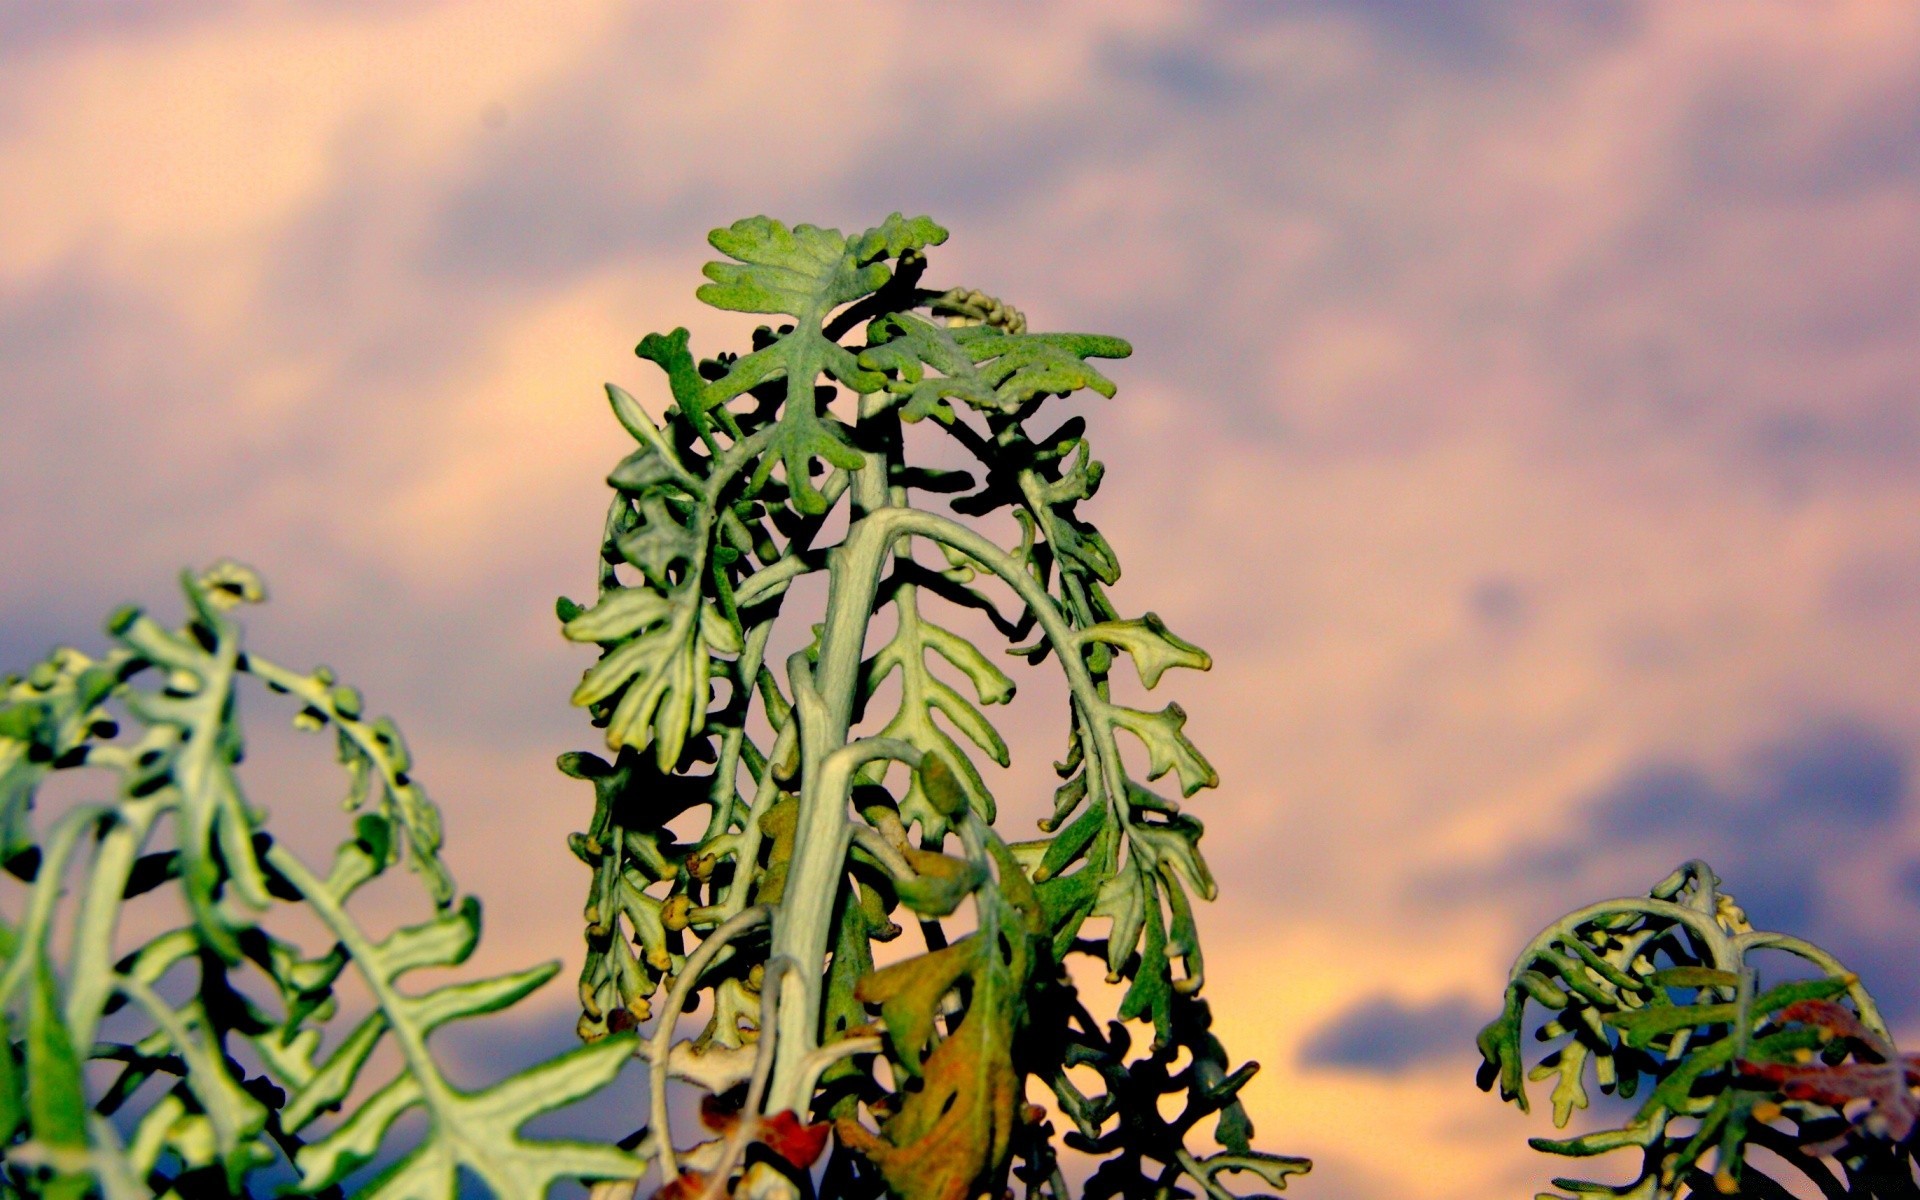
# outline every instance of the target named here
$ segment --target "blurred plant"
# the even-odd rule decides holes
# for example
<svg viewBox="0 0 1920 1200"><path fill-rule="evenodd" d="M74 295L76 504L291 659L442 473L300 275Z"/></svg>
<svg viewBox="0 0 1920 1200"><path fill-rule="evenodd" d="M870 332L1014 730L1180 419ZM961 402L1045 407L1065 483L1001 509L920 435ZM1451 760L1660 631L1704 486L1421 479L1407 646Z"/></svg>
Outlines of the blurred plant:
<svg viewBox="0 0 1920 1200"><path fill-rule="evenodd" d="M643 339L638 353L664 369L672 401L658 424L622 389L607 392L637 447L614 468L595 603L558 602L565 637L602 648L572 697L604 728L611 756L567 754L560 767L594 788L594 819L571 847L591 868L578 1050L471 1093L449 1083L428 1039L442 1025L510 1007L552 976L555 966L418 990L410 973L465 962L479 937L479 904L458 894L440 858L440 816L417 785L401 735L323 668L298 674L244 650L229 608L263 598L258 579L231 563L184 581L189 615L176 630L129 609L108 622L117 647L100 662L63 649L0 693L0 865L28 885L23 912L0 921L0 1193L61 1197L316 1195L451 1200L464 1178L514 1200L587 1179L600 1197L630 1196L650 1174L660 1200L721 1196L952 1199L1012 1192L1064 1200L1069 1191L1040 1087L1069 1126L1061 1141L1095 1162L1084 1196L1233 1198L1228 1178L1247 1174L1281 1189L1306 1161L1255 1152L1239 1094L1256 1066L1231 1064L1211 1030L1191 897L1216 890L1198 847L1202 824L1148 784L1171 774L1183 798L1217 782L1176 705L1136 709L1115 698L1111 676L1124 656L1148 690L1170 669L1211 663L1152 614L1123 619L1106 595L1121 571L1110 545L1077 511L1103 480L1078 417L1028 430L1047 398L1115 388L1088 360L1128 355L1118 338L1029 332L1021 313L980 292L918 286L940 226L896 216L858 236L755 218L718 231L701 298L720 309L790 318L754 333L750 351L695 362L685 328ZM274 840L240 788L236 684L249 677L297 702L296 725L335 732L354 824L324 875ZM1065 749L1043 838L1008 843L977 754L1005 766L1009 748L981 709L1011 699L1015 684L988 653L936 619L980 626L1031 667L1055 659L1070 697ZM523 1123L593 1093L638 1052L649 1068L649 1123L617 1147L521 1138ZM404 859L432 903L427 920L376 937L355 894ZM41 784L62 773L105 776L116 798L34 818ZM1095 1018L1066 969L1074 957L1097 961L1120 992L1115 1021ZM697 1085L706 1139L690 1145L671 1132L670 1077ZM899 937L904 909L924 949L878 967L873 945ZM941 454L979 473L908 461L909 427ZM824 613L790 602L810 575L824 583ZM1122 758L1121 733L1144 749L1143 772ZM425 1116L412 1144L394 1123L407 1112ZM711 1016L684 1038L681 1019L704 1003ZM784 682L767 663L777 643L786 653ZM1216 1148L1190 1147L1206 1121Z"/></svg>
<svg viewBox="0 0 1920 1200"><path fill-rule="evenodd" d="M673 401L658 424L620 387L606 389L636 448L612 470L595 603L558 602L566 637L602 648L573 696L603 726L611 758L571 753L560 766L595 787L595 819L572 847L590 868L580 1033L589 1041L648 1022L653 1112L634 1145L660 1165L663 1197L806 1195L830 1126L835 1144L816 1186L824 1196L959 1200L1022 1183L1029 1197L1068 1195L1046 1111L1028 1100L1028 1079L1043 1085L1070 1126L1064 1144L1098 1159L1086 1196L1230 1196L1225 1176L1245 1171L1281 1188L1306 1162L1254 1152L1238 1094L1255 1067L1232 1069L1210 1026L1190 895L1213 896L1196 820L1146 784L1170 774L1184 797L1217 781L1173 704L1153 712L1117 702L1109 678L1124 655L1149 689L1171 668L1211 665L1152 614L1123 619L1106 595L1121 570L1110 545L1077 510L1103 480L1078 416L1031 430L1047 398L1115 387L1090 361L1131 353L1118 338L1029 332L1019 312L980 292L921 288L926 251L948 235L930 220L894 217L858 235L755 218L716 231L700 299L724 310L787 318L754 331L749 351L695 361L685 328L644 338L637 351L665 371ZM1015 683L982 649L934 617L939 606L989 630L1030 666L1054 658L1071 694L1067 738L1046 837L1008 844L994 829L996 804L975 755L1006 765L1009 748L981 709L1011 699ZM1094 957L1123 992L1117 1013L1149 1024L1151 1043L1136 1054L1127 1027L1090 1016L1064 968L1075 955ZM711 1139L689 1149L670 1133L669 1076L706 1088ZM926 951L877 969L872 945L899 937L902 908L916 922ZM811 575L825 576L825 612L788 602ZM909 429L935 461L966 460L978 473L917 464L908 457ZM681 1018L703 1000L710 1015L697 1034L676 1041ZM1007 545L963 520L1006 513ZM1192 1127L1212 1117L1217 1152L1188 1148ZM1145 748L1144 779L1122 759L1122 732ZM783 681L767 663L777 637L788 648Z"/></svg>
<svg viewBox="0 0 1920 1200"><path fill-rule="evenodd" d="M416 782L401 734L387 719L366 720L360 695L323 668L295 673L244 649L230 607L264 598L258 578L226 562L184 583L189 615L173 630L134 608L116 613L107 627L118 645L99 662L67 649L0 687L0 863L29 886L23 912L0 921L0 1194L118 1199L252 1195L263 1180L305 1195L339 1196L341 1181L383 1152L394 1161L355 1193L367 1197L451 1197L463 1171L502 1196L542 1196L555 1179L632 1176L637 1162L615 1147L521 1139L522 1123L592 1092L613 1078L632 1049L630 1038L585 1048L474 1092L449 1083L427 1045L435 1029L513 1005L553 976L557 962L500 977L414 989L403 975L463 963L479 937L479 903L458 895L440 857L440 816ZM235 771L244 751L235 687L248 677L295 701L297 727L335 732L353 830L321 875L265 831L265 815L247 802ZM431 901L427 919L375 937L352 912L354 894L404 858ZM113 799L70 806L41 831L30 816L41 785L62 774L103 787ZM402 1150L393 1123L412 1110L425 1114L425 1132ZM311 948L285 932L296 907L324 934ZM343 1005L336 989L351 966L369 997ZM396 1072L369 1063L383 1043L397 1053Z"/></svg>
<svg viewBox="0 0 1920 1200"><path fill-rule="evenodd" d="M1482 1030L1480 1085L1527 1109L1526 1080L1555 1080L1551 1096L1556 1127L1589 1104L1589 1078L1604 1092L1647 1097L1623 1124L1564 1139L1532 1138L1535 1149L1584 1158L1619 1149L1640 1150L1639 1172L1623 1185L1557 1178L1553 1185L1574 1195L1657 1200L1718 1194L1780 1200L1796 1196L1888 1200L1920 1198L1909 1141L1920 1113L1912 1088L1920 1082L1920 1058L1897 1053L1869 993L1829 953L1795 937L1755 929L1706 864L1691 861L1653 888L1649 896L1600 902L1569 914L1543 930L1513 965L1502 1015ZM1530 1009L1542 1010L1533 1038L1553 1045L1530 1069L1522 1048ZM1773 950L1790 977L1764 986L1754 957Z"/></svg>

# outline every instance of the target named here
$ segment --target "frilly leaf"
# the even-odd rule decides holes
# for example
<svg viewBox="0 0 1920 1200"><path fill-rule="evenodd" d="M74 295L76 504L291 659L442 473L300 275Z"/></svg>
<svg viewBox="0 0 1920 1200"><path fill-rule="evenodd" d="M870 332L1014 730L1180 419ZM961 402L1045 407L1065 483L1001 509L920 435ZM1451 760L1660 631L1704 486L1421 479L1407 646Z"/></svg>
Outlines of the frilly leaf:
<svg viewBox="0 0 1920 1200"><path fill-rule="evenodd" d="M579 706L595 706L618 695L608 718L606 740L610 748L653 749L661 771L672 771L688 738L705 728L713 652L735 653L741 648L730 623L709 604L702 604L698 588L686 585L666 596L648 589L622 589L607 594L600 604L566 622L562 631L570 640L599 642L608 652L584 674L571 699Z"/></svg>
<svg viewBox="0 0 1920 1200"><path fill-rule="evenodd" d="M1123 358L1132 350L1122 339L1080 334L1012 334L991 326L945 327L911 314L899 313L875 323L869 333L877 344L860 354L860 366L887 374L886 392L901 401L903 418L912 422L931 416L952 421L948 400L957 399L975 409L998 413L1015 413L1036 396L1088 389L1110 398L1115 392L1114 384L1084 360L1090 357Z"/></svg>
<svg viewBox="0 0 1920 1200"><path fill-rule="evenodd" d="M871 294L891 279L891 271L881 260L945 241L946 231L924 217L907 220L895 214L880 226L849 240L837 231L803 224L792 228L760 216L711 233L709 242L738 262L711 262L703 270L711 281L696 292L701 300L726 310L794 316L796 325L756 352L737 361L726 375L708 386L699 408L710 411L761 383L784 376L787 396L775 437L751 475L749 491L763 489L776 465L784 466L786 486L799 512L814 515L827 511L826 497L811 480L816 459L843 470L857 470L866 462L835 418L821 415L814 387L822 373L862 393L879 388L883 377L859 366L854 354L823 334L822 324L837 307Z"/></svg>
<svg viewBox="0 0 1920 1200"><path fill-rule="evenodd" d="M262 592L255 578L230 564L186 581L190 613L185 629L167 630L137 610L122 610L109 627L124 643L104 674L70 653L8 692L1 714L30 708L32 720L7 726L34 739L73 738L50 770L92 767L119 774L112 804L68 812L42 837L22 827L36 867L24 926L0 922L0 1028L25 1008L27 1082L19 1087L0 1038L0 1120L10 1141L24 1122L28 1140L7 1149L9 1163L52 1170L36 1194L128 1200L151 1192L249 1194L248 1177L290 1153L308 1180L334 1180L380 1151L396 1114L415 1104L429 1110L428 1138L368 1194L453 1200L457 1169L478 1173L499 1195L540 1195L558 1178L637 1176L641 1164L614 1148L521 1140L517 1126L604 1083L632 1051L629 1043L556 1061L469 1095L450 1087L423 1046L435 1026L507 1007L553 974L554 966L410 993L396 982L413 970L457 965L471 953L480 929L477 901L456 902L438 854L439 815L413 781L403 739L387 719L364 720L362 698L323 669L301 675L244 649L227 609ZM231 770L242 746L232 687L245 674L295 698L307 727L335 726L349 776L354 833L321 879L266 833ZM403 840L434 909L425 920L370 939L346 909L357 890L397 861ZM216 908L121 953L113 940L126 902L170 885ZM303 902L332 935L326 951L310 955L260 924L280 906L260 911L236 902L244 870L278 901ZM300 1134L323 1113L348 1102L388 1033L402 1049L398 1073L320 1141L301 1147ZM358 968L373 994L373 1010L336 1038L326 1026L340 1008L333 990L346 967ZM116 1008L145 1031L127 1044L100 1039L102 1018ZM80 1048L119 1075L94 1097ZM73 938L65 989L52 970L54 933ZM136 724L123 744L100 718L106 701ZM251 1079L229 1050L250 1041L266 1071ZM163 688L145 692L130 682L147 665L163 668ZM178 1077L156 1100L142 1086L156 1075ZM60 915L61 892L78 881L76 912ZM186 971L199 975L186 1000L171 1000ZM158 830L168 830L175 844L143 853ZM279 1007L254 1002L259 992L278 992ZM126 1142L106 1114L128 1119ZM240 972L264 975L242 988Z"/></svg>
<svg viewBox="0 0 1920 1200"><path fill-rule="evenodd" d="M697 289L699 299L717 308L750 313L779 314L817 321L833 308L868 295L887 281L891 273L879 260L944 242L948 232L925 217L904 219L896 213L880 226L849 240L837 230L802 224L791 228L765 217L746 218L709 234L710 243L737 263L711 262L703 270L711 282Z"/></svg>
<svg viewBox="0 0 1920 1200"><path fill-rule="evenodd" d="M1551 1099L1556 1126L1589 1103L1588 1080L1626 1095L1651 1082L1647 1098L1627 1123L1566 1139L1533 1138L1536 1149L1582 1158L1624 1148L1641 1151L1641 1172L1624 1186L1562 1179L1554 1185L1576 1195L1632 1196L1655 1200L1698 1194L1706 1160L1714 1162L1713 1186L1723 1192L1787 1195L1782 1185L1745 1160L1747 1143L1765 1130L1771 1145L1789 1144L1790 1135L1766 1125L1782 1112L1782 1103L1759 1104L1768 1081L1782 1090L1777 1100L1790 1099L1806 1054L1833 1035L1800 1018L1833 1004L1837 1024L1866 1030L1868 1054L1884 1059L1877 1013L1856 979L1818 948L1783 935L1754 931L1705 865L1692 862L1640 898L1609 901L1570 913L1537 936L1514 965L1502 1014L1480 1032L1481 1085L1526 1108L1525 1079L1555 1079ZM1747 955L1762 948L1796 954L1826 974L1762 989ZM1880 1153L1847 1125L1838 1105L1809 1093L1800 1095L1795 1118L1804 1134L1810 1122L1840 1126L1849 1155ZM1562 1040L1529 1072L1521 1051L1529 1004L1546 1009L1539 1037ZM1777 1159L1824 1189L1831 1178L1816 1156L1835 1147L1808 1146L1805 1153ZM1842 1008L1829 998L1846 995L1856 1008Z"/></svg>
<svg viewBox="0 0 1920 1200"><path fill-rule="evenodd" d="M1116 705L1109 707L1109 715L1115 725L1135 735L1148 750L1150 762L1147 777L1150 781L1173 771L1179 780L1183 796L1190 796L1201 789L1218 786L1218 775L1210 764L1183 732L1187 713L1177 704L1172 704L1157 712L1147 712Z"/></svg>
<svg viewBox="0 0 1920 1200"><path fill-rule="evenodd" d="M1115 646L1127 651L1132 658L1144 686L1153 689L1166 670L1177 666L1205 671L1211 668L1211 659L1204 651L1172 634L1156 614L1149 612L1139 619L1103 622L1080 630L1077 636L1082 644L1097 642Z"/></svg>

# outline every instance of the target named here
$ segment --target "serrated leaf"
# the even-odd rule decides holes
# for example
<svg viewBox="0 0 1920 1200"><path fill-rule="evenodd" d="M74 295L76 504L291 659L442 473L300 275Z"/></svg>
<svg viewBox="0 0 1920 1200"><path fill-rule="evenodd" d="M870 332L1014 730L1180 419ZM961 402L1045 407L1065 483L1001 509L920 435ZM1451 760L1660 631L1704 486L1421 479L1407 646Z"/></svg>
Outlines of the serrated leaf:
<svg viewBox="0 0 1920 1200"><path fill-rule="evenodd" d="M544 1197L557 1182L579 1179L624 1179L638 1177L645 1164L612 1146L568 1141L528 1142L519 1136L520 1127L535 1117L564 1107L607 1085L633 1054L632 1039L617 1036L581 1048L474 1093L457 1095L441 1120L458 1130L435 1128L428 1139L358 1193L367 1200L454 1200L461 1171L470 1172L496 1196Z"/></svg>
<svg viewBox="0 0 1920 1200"><path fill-rule="evenodd" d="M652 587L616 588L604 594L596 605L579 613L564 623L562 631L566 639L578 642L613 642L634 636L668 620L673 615L675 600Z"/></svg>
<svg viewBox="0 0 1920 1200"><path fill-rule="evenodd" d="M450 1021L498 1011L516 1003L546 983L559 969L558 961L501 976L445 985L419 997L407 997L407 1015L410 1022L422 1031L430 1031Z"/></svg>
<svg viewBox="0 0 1920 1200"><path fill-rule="evenodd" d="M302 1172L298 1190L310 1193L332 1186L374 1157L393 1122L421 1100L420 1084L411 1075L401 1074L361 1104L337 1127L301 1148L295 1162Z"/></svg>
<svg viewBox="0 0 1920 1200"><path fill-rule="evenodd" d="M1588 1157L1625 1147L1644 1147L1659 1136L1660 1126L1651 1124L1638 1126L1630 1125L1622 1128L1602 1130L1568 1139L1531 1138L1529 1143L1541 1151L1572 1157Z"/></svg>
<svg viewBox="0 0 1920 1200"><path fill-rule="evenodd" d="M705 383L700 377L690 349L690 333L685 327L678 327L668 334L649 333L636 348L637 355L654 362L667 374L671 391L677 406L697 433L708 438L711 425L708 417ZM720 407L717 412L733 433L737 434L725 409Z"/></svg>
<svg viewBox="0 0 1920 1200"><path fill-rule="evenodd" d="M911 314L893 314L871 325L868 336L879 343L860 353L858 363L868 370L889 374L884 390L901 403L901 418L912 423L937 414L946 420L948 399L956 398L976 408L1000 409L991 387L974 367L973 360L958 346L949 330ZM929 377L925 371L929 366L938 374Z"/></svg>
<svg viewBox="0 0 1920 1200"><path fill-rule="evenodd" d="M256 1048L277 1076L293 1085L287 1104L280 1110L280 1122L289 1132L298 1132L320 1114L342 1102L389 1025L384 1013L376 1011L365 1018L328 1056L324 1063L316 1067L311 1058L319 1043L319 1031L308 1029L291 1045L282 1043L278 1032L254 1040Z"/></svg>
<svg viewBox="0 0 1920 1200"><path fill-rule="evenodd" d="M1108 967L1108 982L1118 982L1122 976L1122 969L1137 945L1147 920L1149 900L1146 883L1136 863L1131 860L1101 885L1091 915L1110 918L1111 922L1105 960Z"/></svg>
<svg viewBox="0 0 1920 1200"><path fill-rule="evenodd" d="M542 1196L555 1180L566 1177L635 1177L643 1167L637 1160L611 1147L524 1141L518 1128L534 1115L563 1106L606 1083L632 1053L632 1039L609 1038L470 1094L451 1087L432 1062L409 1052L401 1072L325 1136L306 1145L296 1156L303 1190L317 1190L336 1183L379 1152L396 1118L415 1105L426 1109L429 1129L423 1141L376 1179L359 1195L430 1200L453 1200L460 1170L472 1172L499 1196ZM446 985L419 997L398 993L386 959L398 949L412 966L427 965L425 947L461 958L469 948L454 924L416 928L403 943L371 944L298 861L275 851L272 862L301 893L317 903L318 913L368 978L380 1013L403 1034L402 1045L422 1046L432 1029L451 1020L497 1011L529 994L557 970L557 962L499 977ZM356 1066L333 1069L326 1089L337 1092L345 1075L358 1075Z"/></svg>
<svg viewBox="0 0 1920 1200"><path fill-rule="evenodd" d="M1144 1018L1150 1021L1155 1031L1154 1043L1156 1048L1166 1045L1172 1036L1171 1009L1173 994L1171 967L1167 955L1167 935L1163 924L1157 890L1151 877L1144 877L1142 887L1143 937L1139 946L1140 959L1118 1011L1123 1019Z"/></svg>
<svg viewBox="0 0 1920 1200"><path fill-rule="evenodd" d="M1589 1105L1589 1098L1584 1085L1583 1072L1591 1051L1586 1043L1576 1040L1563 1047L1553 1065L1543 1064L1536 1070L1541 1077L1552 1076L1558 1079L1550 1095L1553 1122L1556 1128L1564 1128L1575 1109L1586 1109Z"/></svg>
<svg viewBox="0 0 1920 1200"><path fill-rule="evenodd" d="M463 963L477 943L480 925L480 907L477 898L467 895L453 911L440 914L426 922L399 928L376 945L376 961L380 970L391 979L421 966L451 966Z"/></svg>
<svg viewBox="0 0 1920 1200"><path fill-rule="evenodd" d="M1009 334L987 325L959 328L954 334L1007 409L1016 408L1035 396L1052 393L1065 395L1086 388L1108 398L1115 394L1115 385L1084 360L1092 358L1127 358L1133 350L1125 340L1108 336L1070 333Z"/></svg>
<svg viewBox="0 0 1920 1200"><path fill-rule="evenodd" d="M702 272L712 281L696 290L699 300L725 310L816 319L832 308L871 293L891 275L884 265L850 254L846 238L839 231L803 224L792 227L765 217L753 217L710 232L708 242L737 262L708 262Z"/></svg>
<svg viewBox="0 0 1920 1200"><path fill-rule="evenodd" d="M631 525L617 532L613 540L615 547L624 560L639 569L654 589L665 592L677 587L679 578L691 574L696 564L700 562L705 548L702 537L670 505L665 493L654 490L635 499Z"/></svg>
<svg viewBox="0 0 1920 1200"><path fill-rule="evenodd" d="M1092 915L1103 883L1099 873L1088 866L1068 874L1046 880L1035 887L1040 900L1043 926L1052 931L1052 953L1055 960L1063 959L1072 946L1085 919Z"/></svg>
<svg viewBox="0 0 1920 1200"><path fill-rule="evenodd" d="M679 472L650 446L642 446L620 461L607 475L606 482L613 488L640 496L656 493L664 485L679 479Z"/></svg>
<svg viewBox="0 0 1920 1200"><path fill-rule="evenodd" d="M1084 811L1049 841L1035 874L1036 881L1043 881L1057 875L1078 859L1110 821L1110 810L1104 805L1087 805Z"/></svg>
<svg viewBox="0 0 1920 1200"><path fill-rule="evenodd" d="M1477 1083L1485 1091L1498 1081L1502 1099L1514 1102L1524 1112L1530 1108L1522 1077L1524 1065L1521 1042L1525 996L1510 988L1501 1016L1490 1022L1477 1033L1476 1042L1484 1064Z"/></svg>
<svg viewBox="0 0 1920 1200"><path fill-rule="evenodd" d="M827 500L812 481L812 465L817 459L844 470L858 470L865 462L836 419L821 414L815 392L816 381L824 374L862 393L878 389L884 377L860 367L853 353L824 335L822 325L837 307L866 296L886 283L892 272L879 260L943 241L947 232L925 218L903 219L898 215L849 241L837 231L802 225L791 228L763 217L744 220L710 235L711 244L738 262L713 262L703 268L711 282L697 290L701 300L726 310L792 315L797 325L765 347L737 361L724 377L709 384L698 407L711 411L761 383L784 377L787 396L773 440L750 477L749 492L763 488L776 464L782 466L794 505L802 514L824 514Z"/></svg>
<svg viewBox="0 0 1920 1200"><path fill-rule="evenodd" d="M1220 1174L1234 1172L1251 1173L1279 1189L1285 1190L1289 1178L1310 1172L1312 1164L1305 1158L1259 1153L1219 1153L1200 1160L1201 1182L1211 1187L1219 1186L1215 1181Z"/></svg>
<svg viewBox="0 0 1920 1200"><path fill-rule="evenodd" d="M1155 868L1173 870L1199 895L1211 901L1217 893L1217 886L1199 850L1198 842L1203 830L1202 824L1191 816L1180 814L1162 823L1134 822L1129 828L1129 840L1145 853Z"/></svg>
<svg viewBox="0 0 1920 1200"><path fill-rule="evenodd" d="M855 994L863 1003L878 1004L893 1058L910 1073L919 1074L942 999L962 979L977 968L982 944L976 935L970 935L949 946L888 966L860 980Z"/></svg>

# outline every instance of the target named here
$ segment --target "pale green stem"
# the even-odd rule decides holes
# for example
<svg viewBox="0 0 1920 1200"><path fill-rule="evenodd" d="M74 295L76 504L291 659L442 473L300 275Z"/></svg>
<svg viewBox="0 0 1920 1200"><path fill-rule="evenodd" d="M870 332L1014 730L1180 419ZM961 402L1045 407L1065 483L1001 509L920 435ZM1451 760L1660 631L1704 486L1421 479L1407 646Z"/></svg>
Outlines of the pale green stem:
<svg viewBox="0 0 1920 1200"><path fill-rule="evenodd" d="M726 1194L730 1177L758 1133L758 1117L774 1059L773 1051L777 1043L775 1032L781 985L795 967L791 960L776 958L770 962L762 983L759 1042L756 1048L755 1062L746 1099L737 1124L729 1136L718 1164L710 1174L698 1200L714 1200Z"/></svg>
<svg viewBox="0 0 1920 1200"><path fill-rule="evenodd" d="M897 510L887 508L887 461L883 455L871 455L853 481L854 521L844 541L828 553L829 593L816 670L800 654L788 660L803 770L799 818L780 909L774 920L772 955L811 965L786 978L779 1016L781 1037L771 1091L774 1104L799 1111L808 1098L796 1095L801 1060L817 1046L821 981L818 970L830 940L833 912L850 840L845 777L829 788L825 762L844 746L847 739L878 582L892 540L882 516Z"/></svg>
<svg viewBox="0 0 1920 1200"><path fill-rule="evenodd" d="M764 906L755 906L736 915L716 928L689 957L675 981L666 1004L646 1045L649 1074L650 1125L661 1163L664 1183L676 1179L680 1171L672 1139L666 1100L669 1053L677 1020L700 978L726 945L741 934L769 920L770 910ZM769 1031L763 1028L760 1036L767 1037Z"/></svg>
<svg viewBox="0 0 1920 1200"><path fill-rule="evenodd" d="M348 954L380 1010L390 1015L406 1012L406 999L381 972L371 967L379 952L322 881L311 874L303 862L277 843L268 850L267 860L302 896ZM439 1117L451 1108L454 1098L422 1036L411 1021L389 1020L389 1028L426 1105Z"/></svg>
<svg viewBox="0 0 1920 1200"><path fill-rule="evenodd" d="M1831 976L1848 976L1854 978L1848 989L1848 995L1854 1002L1863 1024L1882 1037L1890 1036L1875 1002L1853 972L1849 970L1835 957L1819 947L1794 936L1763 931L1753 931L1736 936L1735 941L1742 955L1757 949L1777 949L1797 956L1813 964Z"/></svg>
<svg viewBox="0 0 1920 1200"><path fill-rule="evenodd" d="M34 885L16 935L17 950L0 981L0 1012L4 1012L33 962L43 956L50 923L63 883L68 861L80 837L96 823L111 816L112 810L98 806L88 806L69 811L50 829Z"/></svg>
<svg viewBox="0 0 1920 1200"><path fill-rule="evenodd" d="M802 863L798 838L775 925L774 955L799 963L823 964L854 828L846 813L846 800L855 771L863 764L884 758L916 765L922 752L908 743L888 738L866 738L836 748L806 774L816 808L809 812L803 792L802 822L807 824L812 854ZM817 1047L822 981L819 971L800 969L789 973L783 985L779 1032L782 1041L771 1091L773 1111L788 1109L801 1113L811 1097L800 1090L804 1061Z"/></svg>
<svg viewBox="0 0 1920 1200"><path fill-rule="evenodd" d="M75 1046L91 1046L112 983L106 966L114 961L113 942L126 886L133 865L164 803L159 795L122 802L112 829L102 840L91 861L86 893L73 930L72 981L65 1010L66 1022Z"/></svg>
<svg viewBox="0 0 1920 1200"><path fill-rule="evenodd" d="M829 601L816 672L809 672L801 655L789 664L801 732L804 779L800 822L780 913L775 921L774 952L804 964L824 962L839 879L850 843L850 824L846 813L849 777L825 771L827 760L845 743L881 566L895 539L903 535L921 536L960 550L1002 579L1033 612L1057 654L1093 744L1085 749L1116 814L1127 825L1125 777L1108 722L1096 719L1107 707L1078 651L1078 639L1045 590L994 543L951 519L911 508L885 507L884 474L870 467L860 473L858 499L878 506L856 522L844 542L830 553ZM805 973L791 980L780 1009L781 1041L771 1092L773 1104L798 1111L808 1098L798 1094L801 1061L817 1047L821 980Z"/></svg>

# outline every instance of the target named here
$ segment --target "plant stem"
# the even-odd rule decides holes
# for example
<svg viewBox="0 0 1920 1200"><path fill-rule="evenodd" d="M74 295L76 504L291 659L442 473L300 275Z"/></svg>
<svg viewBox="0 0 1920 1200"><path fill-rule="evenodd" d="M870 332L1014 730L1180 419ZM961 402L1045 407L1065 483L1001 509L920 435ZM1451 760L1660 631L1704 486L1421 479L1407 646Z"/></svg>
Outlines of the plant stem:
<svg viewBox="0 0 1920 1200"><path fill-rule="evenodd" d="M828 771L828 759L847 742L866 637L883 563L890 549L890 531L881 511L887 508L885 457L875 453L855 478L856 518L844 542L829 554L829 593L826 618L820 638L817 669L809 670L804 656L795 655L789 666L799 732L803 781L799 821L781 906L774 920L771 960L788 959L798 967L784 974L776 1035L779 1039L768 1102L774 1110L800 1110L809 1098L798 1094L806 1058L817 1048L822 982L819 966L825 959L851 835L846 809L851 773Z"/></svg>

